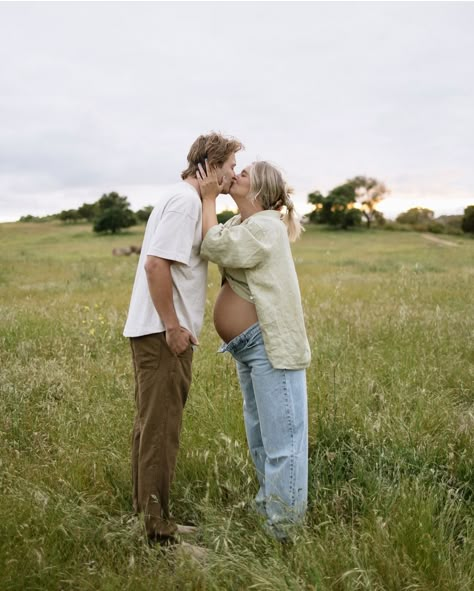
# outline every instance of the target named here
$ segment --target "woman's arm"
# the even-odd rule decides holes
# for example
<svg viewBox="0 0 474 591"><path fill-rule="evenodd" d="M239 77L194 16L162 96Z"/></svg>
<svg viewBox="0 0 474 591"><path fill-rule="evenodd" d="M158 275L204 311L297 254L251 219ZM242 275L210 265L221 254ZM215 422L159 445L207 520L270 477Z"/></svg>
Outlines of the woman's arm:
<svg viewBox="0 0 474 591"><path fill-rule="evenodd" d="M203 239L204 239L209 229L214 226L218 224L216 212L216 204L215 200L209 199L203 199L202 206L202 235Z"/></svg>
<svg viewBox="0 0 474 591"><path fill-rule="evenodd" d="M269 235L255 224L246 223L227 227L228 226L217 225L209 229L206 236L203 240L200 253L202 258L209 260L223 267L242 268L253 268L264 260L271 251L271 241Z"/></svg>

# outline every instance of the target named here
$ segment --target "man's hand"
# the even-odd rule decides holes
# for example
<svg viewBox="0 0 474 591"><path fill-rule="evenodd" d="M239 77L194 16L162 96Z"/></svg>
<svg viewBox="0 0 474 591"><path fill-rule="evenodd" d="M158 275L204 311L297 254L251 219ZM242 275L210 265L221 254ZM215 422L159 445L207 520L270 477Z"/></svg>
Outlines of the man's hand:
<svg viewBox="0 0 474 591"><path fill-rule="evenodd" d="M216 169L209 166L207 159L205 160L206 170L205 172L201 164L197 164L199 169L196 173L196 177L199 183L201 198L203 201L207 199L211 200L215 200L222 191L226 182L226 178L224 177L219 185Z"/></svg>
<svg viewBox="0 0 474 591"><path fill-rule="evenodd" d="M169 348L176 355L180 355L188 348L190 344L199 344L196 338L186 329L180 326L178 318L174 307L171 268L173 261L150 255L146 258L145 268L150 295L156 310L165 327L166 333L166 340Z"/></svg>
<svg viewBox="0 0 474 591"><path fill-rule="evenodd" d="M197 340L188 330L184 328L179 326L179 327L168 329L166 331L166 340L168 345L171 350L175 355L179 355L186 351L190 344L199 344Z"/></svg>

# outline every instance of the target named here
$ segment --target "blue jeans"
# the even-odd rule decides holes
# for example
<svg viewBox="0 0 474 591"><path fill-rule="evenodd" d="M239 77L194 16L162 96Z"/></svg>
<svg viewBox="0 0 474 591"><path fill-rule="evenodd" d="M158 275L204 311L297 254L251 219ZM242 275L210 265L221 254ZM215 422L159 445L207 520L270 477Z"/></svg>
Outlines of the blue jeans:
<svg viewBox="0 0 474 591"><path fill-rule="evenodd" d="M245 427L250 453L256 468L260 488L256 497L257 510L266 517L267 530L275 537L281 539L287 537L290 527L302 521L307 506L308 474L308 424L306 378L305 370L274 369L267 356L260 327L258 322L220 348L220 352L230 352L236 361L238 375L243 395L243 408Z"/></svg>

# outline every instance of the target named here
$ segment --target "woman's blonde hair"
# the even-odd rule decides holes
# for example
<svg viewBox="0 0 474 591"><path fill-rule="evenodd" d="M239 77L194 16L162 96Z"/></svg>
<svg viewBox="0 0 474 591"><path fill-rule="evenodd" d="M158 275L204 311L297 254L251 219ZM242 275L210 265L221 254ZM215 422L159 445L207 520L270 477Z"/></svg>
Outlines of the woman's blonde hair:
<svg viewBox="0 0 474 591"><path fill-rule="evenodd" d="M250 189L249 198L259 201L264 210L281 210L284 206L285 210L282 219L287 228L289 238L292 242L299 238L303 229L294 208L293 200L290 198L293 191L287 184L278 168L267 161L258 161L251 164L249 169L250 183Z"/></svg>

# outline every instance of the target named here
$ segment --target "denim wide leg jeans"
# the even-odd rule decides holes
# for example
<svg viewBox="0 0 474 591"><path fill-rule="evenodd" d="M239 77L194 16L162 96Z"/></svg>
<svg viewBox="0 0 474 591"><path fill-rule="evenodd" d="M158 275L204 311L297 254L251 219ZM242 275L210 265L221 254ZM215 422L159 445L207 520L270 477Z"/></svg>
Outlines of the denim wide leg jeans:
<svg viewBox="0 0 474 591"><path fill-rule="evenodd" d="M243 395L243 408L245 427L250 453L256 468L260 488L256 497L257 510L266 517L269 532L276 538L285 538L291 526L301 522L306 511L308 484L308 424L306 378L305 370L274 369L267 356L260 327L258 322L220 348L220 352L230 352L236 361L238 375Z"/></svg>

